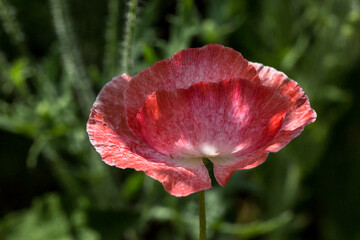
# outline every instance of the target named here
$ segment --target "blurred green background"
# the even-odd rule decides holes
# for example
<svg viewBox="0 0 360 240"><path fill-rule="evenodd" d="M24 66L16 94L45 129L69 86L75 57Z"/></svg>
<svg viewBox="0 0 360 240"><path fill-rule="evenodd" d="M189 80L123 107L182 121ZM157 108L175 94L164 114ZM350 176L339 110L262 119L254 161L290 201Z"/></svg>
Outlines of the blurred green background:
<svg viewBox="0 0 360 240"><path fill-rule="evenodd" d="M0 0L0 240L122 239L126 240L155 239L197 239L197 193L185 198L176 198L165 192L161 184L141 173L130 169L122 170L105 165L89 142L85 127L90 108L102 86L113 77L123 72L122 61L124 30L128 8L127 1L69 0ZM248 239L269 240L302 239L319 240L360 239L360 0L262 0L212 0L206 1L180 0L176 1L142 0L138 6L133 45L131 75L185 48L202 46L208 43L218 43L237 49L249 60L272 66L299 82L311 100L311 104L318 114L318 121L306 127L304 132L278 153L271 154L265 163L254 169L236 172L224 188L218 187L207 192L207 206L209 239Z"/></svg>

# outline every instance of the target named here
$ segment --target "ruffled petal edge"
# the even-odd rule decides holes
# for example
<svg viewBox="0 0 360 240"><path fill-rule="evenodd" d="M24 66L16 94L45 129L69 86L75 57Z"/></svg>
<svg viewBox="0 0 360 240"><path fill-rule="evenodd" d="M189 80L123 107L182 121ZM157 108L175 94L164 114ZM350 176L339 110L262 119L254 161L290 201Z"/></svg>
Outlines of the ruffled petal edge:
<svg viewBox="0 0 360 240"><path fill-rule="evenodd" d="M221 186L224 187L227 183L235 171L238 170L250 169L255 167L263 163L266 159L268 155L268 152L265 152L261 150L249 156L245 157L234 157L230 159L222 159L222 162L210 159L213 162L214 166L214 174L216 179Z"/></svg>
<svg viewBox="0 0 360 240"><path fill-rule="evenodd" d="M132 168L138 171L143 171L149 176L161 182L167 192L175 196L185 196L198 191L211 188L211 181L206 168L201 164L189 166L175 166L172 159L163 155L146 145L146 143L134 136L129 129L126 122L123 100L125 91L131 78L125 74L115 78L103 87L99 95L91 110L91 114L87 123L87 130L90 141L97 151L101 156L103 161L109 165L124 169L127 168Z"/></svg>
<svg viewBox="0 0 360 240"><path fill-rule="evenodd" d="M265 66L259 63L249 62L256 70L263 85L276 89L283 96L289 101L289 108L288 113L285 118L285 121L282 128L266 149L266 151L275 152L279 151L302 132L305 126L315 121L317 116L316 112L311 107L308 97L298 83L291 79L283 73L271 67Z"/></svg>

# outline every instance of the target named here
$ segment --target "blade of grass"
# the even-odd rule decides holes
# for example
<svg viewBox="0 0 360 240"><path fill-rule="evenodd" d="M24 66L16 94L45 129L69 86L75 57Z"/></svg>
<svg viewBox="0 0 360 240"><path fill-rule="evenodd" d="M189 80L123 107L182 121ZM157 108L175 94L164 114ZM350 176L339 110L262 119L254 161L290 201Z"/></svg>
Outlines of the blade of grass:
<svg viewBox="0 0 360 240"><path fill-rule="evenodd" d="M216 230L223 233L244 238L249 238L259 236L273 231L282 227L290 222L294 217L292 213L287 211L271 219L264 221L258 221L250 223L245 224L241 224L221 223L215 227Z"/></svg>

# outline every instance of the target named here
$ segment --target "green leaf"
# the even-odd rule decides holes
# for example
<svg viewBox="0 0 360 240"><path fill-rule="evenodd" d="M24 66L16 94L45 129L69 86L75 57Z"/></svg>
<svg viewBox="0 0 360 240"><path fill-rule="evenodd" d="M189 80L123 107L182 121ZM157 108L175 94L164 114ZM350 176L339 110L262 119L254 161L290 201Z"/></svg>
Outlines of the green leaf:
<svg viewBox="0 0 360 240"><path fill-rule="evenodd" d="M219 225L215 227L216 230L223 233L240 237L253 237L265 234L273 231L282 227L287 224L292 220L294 216L291 212L285 212L269 220L263 221L258 221L246 224L239 224L223 223L219 223Z"/></svg>

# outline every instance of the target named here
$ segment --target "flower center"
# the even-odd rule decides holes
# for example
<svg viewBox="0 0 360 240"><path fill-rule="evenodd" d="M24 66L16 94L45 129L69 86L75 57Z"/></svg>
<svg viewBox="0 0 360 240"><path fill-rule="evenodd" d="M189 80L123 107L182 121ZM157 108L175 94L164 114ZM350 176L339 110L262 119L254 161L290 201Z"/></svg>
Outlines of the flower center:
<svg viewBox="0 0 360 240"><path fill-rule="evenodd" d="M217 147L211 144L205 143L201 145L200 149L201 151L204 155L205 156L217 156L219 153Z"/></svg>

